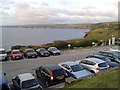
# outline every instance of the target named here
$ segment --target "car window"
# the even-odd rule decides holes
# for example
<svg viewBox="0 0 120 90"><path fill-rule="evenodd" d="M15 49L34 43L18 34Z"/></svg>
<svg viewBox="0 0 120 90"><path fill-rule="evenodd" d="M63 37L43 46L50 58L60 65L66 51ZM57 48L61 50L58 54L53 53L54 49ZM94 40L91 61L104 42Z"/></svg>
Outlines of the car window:
<svg viewBox="0 0 120 90"><path fill-rule="evenodd" d="M37 84L38 86L38 81L37 83L36 79L30 79L32 80L23 81L22 84L22 88L24 89L36 86Z"/></svg>
<svg viewBox="0 0 120 90"><path fill-rule="evenodd" d="M86 60L82 60L81 63L86 64L87 64L87 61Z"/></svg>
<svg viewBox="0 0 120 90"><path fill-rule="evenodd" d="M5 50L1 51L0 50L0 54L6 54Z"/></svg>
<svg viewBox="0 0 120 90"><path fill-rule="evenodd" d="M71 66L73 72L75 72L84 70L84 68L78 64L79 65L75 65Z"/></svg>
<svg viewBox="0 0 120 90"><path fill-rule="evenodd" d="M87 64L90 65L95 65L95 63L91 61L87 61Z"/></svg>
<svg viewBox="0 0 120 90"><path fill-rule="evenodd" d="M101 63L97 65L100 67L107 67L107 63Z"/></svg>
<svg viewBox="0 0 120 90"><path fill-rule="evenodd" d="M65 75L65 73L63 69L60 69L52 71L55 78L56 77L57 77Z"/></svg>
<svg viewBox="0 0 120 90"><path fill-rule="evenodd" d="M68 65L64 64L62 64L63 67L69 70L71 70L71 69Z"/></svg>
<svg viewBox="0 0 120 90"><path fill-rule="evenodd" d="M19 51L16 51L12 52L12 54L20 54L20 52Z"/></svg>
<svg viewBox="0 0 120 90"><path fill-rule="evenodd" d="M43 70L41 71L43 71L48 74L49 74L49 72L47 68L45 67L41 69Z"/></svg>

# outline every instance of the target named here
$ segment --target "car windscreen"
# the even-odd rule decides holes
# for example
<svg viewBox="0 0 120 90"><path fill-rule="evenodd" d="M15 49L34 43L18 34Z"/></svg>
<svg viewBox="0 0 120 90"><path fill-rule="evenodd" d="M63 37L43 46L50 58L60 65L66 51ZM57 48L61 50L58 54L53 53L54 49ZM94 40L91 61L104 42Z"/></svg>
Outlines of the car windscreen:
<svg viewBox="0 0 120 90"><path fill-rule="evenodd" d="M20 52L19 51L16 51L12 52L12 54L20 54Z"/></svg>
<svg viewBox="0 0 120 90"><path fill-rule="evenodd" d="M102 57L104 58L99 58L107 62L112 61L107 57Z"/></svg>
<svg viewBox="0 0 120 90"><path fill-rule="evenodd" d="M52 48L52 51L58 51L58 49L56 48Z"/></svg>
<svg viewBox="0 0 120 90"><path fill-rule="evenodd" d="M6 52L4 51L0 51L0 54L6 54Z"/></svg>
<svg viewBox="0 0 120 90"><path fill-rule="evenodd" d="M82 66L78 65L75 65L71 66L72 71L75 72L84 70L84 68Z"/></svg>
<svg viewBox="0 0 120 90"><path fill-rule="evenodd" d="M65 73L63 69L60 69L52 71L55 78L56 77L57 77L65 75Z"/></svg>
<svg viewBox="0 0 120 90"><path fill-rule="evenodd" d="M116 58L120 59L120 52L115 51L114 53L115 57L118 57Z"/></svg>
<svg viewBox="0 0 120 90"><path fill-rule="evenodd" d="M34 79L30 79L32 80L23 81L22 84L22 88L24 89L36 86L37 84L38 86L38 82Z"/></svg>
<svg viewBox="0 0 120 90"><path fill-rule="evenodd" d="M28 50L25 52L29 53L33 53L35 51L33 50Z"/></svg>
<svg viewBox="0 0 120 90"><path fill-rule="evenodd" d="M100 67L107 67L108 66L107 63L101 63L97 65Z"/></svg>

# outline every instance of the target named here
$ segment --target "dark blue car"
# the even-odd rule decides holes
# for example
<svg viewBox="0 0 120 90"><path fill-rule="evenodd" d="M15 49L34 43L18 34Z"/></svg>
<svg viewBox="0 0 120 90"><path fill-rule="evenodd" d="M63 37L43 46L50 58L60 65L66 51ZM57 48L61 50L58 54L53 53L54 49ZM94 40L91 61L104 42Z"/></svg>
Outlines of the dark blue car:
<svg viewBox="0 0 120 90"><path fill-rule="evenodd" d="M0 71L0 90L10 90L7 82L5 76L6 74Z"/></svg>
<svg viewBox="0 0 120 90"><path fill-rule="evenodd" d="M115 67L119 66L118 65L118 63L111 61L108 57L100 55L90 55L85 58L96 58L106 61L107 63L110 67L110 68Z"/></svg>

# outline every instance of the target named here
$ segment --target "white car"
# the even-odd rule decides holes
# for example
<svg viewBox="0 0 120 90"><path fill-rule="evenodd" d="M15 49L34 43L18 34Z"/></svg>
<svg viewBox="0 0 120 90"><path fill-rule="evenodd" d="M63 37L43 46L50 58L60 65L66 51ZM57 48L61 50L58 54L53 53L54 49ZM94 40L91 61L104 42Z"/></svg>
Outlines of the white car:
<svg viewBox="0 0 120 90"><path fill-rule="evenodd" d="M42 90L42 86L38 83L37 79L30 73L26 73L18 75L17 76L12 79L12 80L14 87L18 90Z"/></svg>
<svg viewBox="0 0 120 90"><path fill-rule="evenodd" d="M59 63L58 65L61 67L67 72L68 76L70 76L76 79L81 79L79 78L84 77L92 74L92 73L85 69L80 65L77 63L73 61L69 61L67 62Z"/></svg>
<svg viewBox="0 0 120 90"><path fill-rule="evenodd" d="M5 50L6 49L0 48L0 61L8 60L7 54Z"/></svg>
<svg viewBox="0 0 120 90"><path fill-rule="evenodd" d="M86 58L88 59L84 59L76 61L77 63L81 65L88 70L93 73L97 73L102 70L109 68L109 65L104 61L100 59L94 58Z"/></svg>
<svg viewBox="0 0 120 90"><path fill-rule="evenodd" d="M49 47L48 50L50 53L50 54L55 55L60 55L61 54L60 50L59 50L55 47Z"/></svg>

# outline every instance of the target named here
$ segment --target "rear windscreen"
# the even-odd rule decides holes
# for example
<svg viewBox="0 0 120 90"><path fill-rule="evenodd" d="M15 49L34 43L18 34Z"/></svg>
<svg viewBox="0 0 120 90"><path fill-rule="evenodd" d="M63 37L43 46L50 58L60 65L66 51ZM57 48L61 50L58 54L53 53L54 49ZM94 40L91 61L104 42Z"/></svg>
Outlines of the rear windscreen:
<svg viewBox="0 0 120 90"><path fill-rule="evenodd" d="M97 65L100 67L107 67L107 63L102 63Z"/></svg>
<svg viewBox="0 0 120 90"><path fill-rule="evenodd" d="M65 73L63 69L60 69L52 71L53 72L53 76L56 77L62 76L66 74Z"/></svg>

